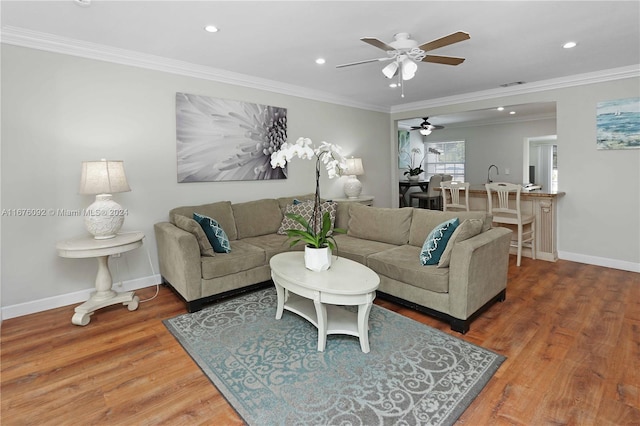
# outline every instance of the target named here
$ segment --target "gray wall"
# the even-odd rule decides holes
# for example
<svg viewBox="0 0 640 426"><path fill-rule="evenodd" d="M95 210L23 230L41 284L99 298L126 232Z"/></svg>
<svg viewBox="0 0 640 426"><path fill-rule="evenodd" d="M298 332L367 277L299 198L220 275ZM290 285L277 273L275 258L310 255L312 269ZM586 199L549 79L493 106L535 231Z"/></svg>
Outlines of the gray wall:
<svg viewBox="0 0 640 426"><path fill-rule="evenodd" d="M146 234L144 247L150 252L151 266L145 249L138 249L111 261L114 280L151 285L148 278L158 271L153 224L167 219L168 211L175 206L225 200L239 202L261 198L307 193L315 191L314 162L297 159L290 164L290 178L286 180L195 183L176 183L175 92L184 92L284 107L288 109L288 135L291 142L300 136L310 137L315 143L324 140L342 145L345 154L362 157L366 175L360 176L364 193L374 195L376 205L389 207L392 188L388 158L377 153L389 151L389 114L347 107L193 78L25 48L2 45L2 209L34 208L55 209L83 209L93 202L93 196L78 195L81 161L104 158L123 160L132 191L114 195L114 199L130 211L122 230L140 230ZM41 305L46 309L58 302L46 302L47 297L74 303L74 297L60 298L65 295L81 292L80 300L86 299L86 292L93 287L97 265L95 259L66 259L56 256L55 242L85 234L84 225L80 217L25 217L3 216L1 230L2 257L1 284L3 307L45 300ZM343 178L331 180L322 172L321 195L328 197L342 197Z"/></svg>
<svg viewBox="0 0 640 426"><path fill-rule="evenodd" d="M556 101L557 111L556 131L557 135L559 179L559 190L567 193L559 200L558 235L559 258L640 272L640 149L601 151L596 149L596 105L598 101L635 97L640 95L640 78L627 78L618 80L472 102L392 113L392 121L417 117L441 115L454 112L477 110L502 105L517 105L532 102ZM522 140L517 137L500 139L484 138L481 144L471 144L467 156L467 164L470 182L484 182L488 165L493 164L511 168L512 180L518 182L522 173ZM541 128L540 135L548 134L545 128ZM391 171L397 173L397 165Z"/></svg>
<svg viewBox="0 0 640 426"><path fill-rule="evenodd" d="M142 230L146 235L145 246L111 262L116 279L140 286L151 285L158 270L152 224L166 219L168 210L174 206L222 200L240 201L312 192L313 188L313 162L297 160L290 164L290 180L274 182L260 181L178 184L176 178L175 112L174 99L176 91L288 107L289 140L305 135L317 142L325 140L343 145L346 154L361 156L364 163L363 192L376 196L375 205L386 207L397 205L398 186L396 120L529 102L556 101L560 189L568 194L559 201L559 249L561 258L640 271L640 150L596 151L595 109L597 101L637 96L640 91L640 79L633 78L472 102L385 114L189 77L2 44L2 87L1 208L83 209L92 202L92 197L78 195L81 161L103 158L124 160L132 191L113 197L129 211L123 230ZM86 233L80 217L18 217L3 215L1 222L0 306L22 313L85 300L95 278L96 266L94 259L60 259L55 253L55 242ZM467 155L470 181L486 180L486 167L492 163L509 168L515 182L522 166L522 142L517 131L505 128L506 139L497 139L478 131ZM329 180L322 174L322 196L341 197L343 180ZM543 123L539 133L547 135L552 123Z"/></svg>

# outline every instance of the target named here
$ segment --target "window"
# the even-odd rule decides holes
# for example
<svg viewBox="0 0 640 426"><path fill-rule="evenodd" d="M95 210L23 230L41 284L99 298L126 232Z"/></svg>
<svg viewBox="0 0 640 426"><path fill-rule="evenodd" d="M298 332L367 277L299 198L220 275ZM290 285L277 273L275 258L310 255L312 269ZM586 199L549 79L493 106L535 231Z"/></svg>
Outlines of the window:
<svg viewBox="0 0 640 426"><path fill-rule="evenodd" d="M427 180L435 174L448 174L452 175L454 181L464 182L465 178L465 141L451 141L447 142L426 142L425 147L427 154L424 162L425 174Z"/></svg>

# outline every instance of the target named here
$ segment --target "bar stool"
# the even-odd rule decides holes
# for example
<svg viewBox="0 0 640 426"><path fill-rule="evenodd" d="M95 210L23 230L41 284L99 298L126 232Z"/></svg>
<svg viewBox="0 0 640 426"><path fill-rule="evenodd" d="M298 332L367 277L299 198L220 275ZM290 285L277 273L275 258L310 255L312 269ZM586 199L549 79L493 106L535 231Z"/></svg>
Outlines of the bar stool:
<svg viewBox="0 0 640 426"><path fill-rule="evenodd" d="M532 258L536 260L535 221L535 215L523 215L521 211L521 205L520 198L522 187L518 184L498 182L485 184L488 198L488 212L493 215L493 223L512 225L517 226L517 240L515 244L512 242L511 246L517 247L517 266L520 266L521 262L522 246L530 247L532 252ZM509 207L509 194L515 193L515 209ZM493 201L492 192L495 192L497 196L497 206L493 207ZM523 230L525 225L529 225L527 231Z"/></svg>
<svg viewBox="0 0 640 426"><path fill-rule="evenodd" d="M469 188L470 184L467 182L447 181L443 181L441 184L443 211L447 211L449 209L461 209L469 211ZM464 191L465 198L464 200L464 204L460 202L460 190Z"/></svg>

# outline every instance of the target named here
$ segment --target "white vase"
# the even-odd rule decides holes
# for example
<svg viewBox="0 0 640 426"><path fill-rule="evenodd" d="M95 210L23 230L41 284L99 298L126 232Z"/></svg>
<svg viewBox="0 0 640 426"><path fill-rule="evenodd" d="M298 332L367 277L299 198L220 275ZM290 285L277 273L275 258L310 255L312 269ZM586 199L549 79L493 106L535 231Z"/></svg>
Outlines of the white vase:
<svg viewBox="0 0 640 426"><path fill-rule="evenodd" d="M419 175L409 175L408 178L409 181L418 181L419 179Z"/></svg>
<svg viewBox="0 0 640 426"><path fill-rule="evenodd" d="M304 261L305 259L305 267L310 270L317 272L327 270L331 265L331 249L328 247L321 248L317 248L305 246Z"/></svg>

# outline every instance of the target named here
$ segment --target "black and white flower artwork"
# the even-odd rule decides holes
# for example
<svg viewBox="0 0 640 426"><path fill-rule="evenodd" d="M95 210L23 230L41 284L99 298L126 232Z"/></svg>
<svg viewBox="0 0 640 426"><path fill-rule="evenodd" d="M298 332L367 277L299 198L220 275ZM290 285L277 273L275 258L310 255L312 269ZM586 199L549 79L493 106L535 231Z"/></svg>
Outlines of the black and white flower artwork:
<svg viewBox="0 0 640 426"><path fill-rule="evenodd" d="M278 151L287 138L287 109L285 108L176 92L177 182L201 182L284 179L288 176L286 168L272 168L270 162L272 152Z"/></svg>

